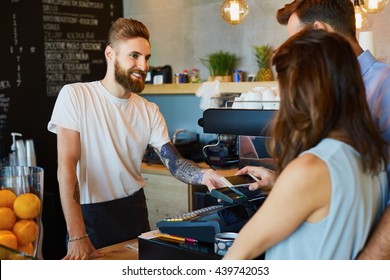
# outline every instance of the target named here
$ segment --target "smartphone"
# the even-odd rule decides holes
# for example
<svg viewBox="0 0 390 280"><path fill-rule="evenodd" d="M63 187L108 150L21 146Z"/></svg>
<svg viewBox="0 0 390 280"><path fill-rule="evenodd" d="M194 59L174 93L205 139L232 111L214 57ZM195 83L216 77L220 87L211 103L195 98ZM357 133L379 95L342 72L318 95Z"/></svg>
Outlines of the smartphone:
<svg viewBox="0 0 390 280"><path fill-rule="evenodd" d="M229 187L236 187L246 185L248 185L256 182L260 180L252 174L247 173L249 174L237 175L231 176L221 177L222 182Z"/></svg>

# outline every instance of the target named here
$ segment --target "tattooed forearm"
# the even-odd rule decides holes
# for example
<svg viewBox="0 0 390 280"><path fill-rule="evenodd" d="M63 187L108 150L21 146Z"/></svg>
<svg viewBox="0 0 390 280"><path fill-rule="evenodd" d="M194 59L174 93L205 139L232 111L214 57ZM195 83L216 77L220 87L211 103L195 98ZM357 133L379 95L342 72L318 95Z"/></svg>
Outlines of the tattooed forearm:
<svg viewBox="0 0 390 280"><path fill-rule="evenodd" d="M76 182L73 194L73 198L79 205L80 203L80 193L79 186L78 182Z"/></svg>
<svg viewBox="0 0 390 280"><path fill-rule="evenodd" d="M186 183L193 184L201 184L204 173L201 173L202 168L195 163L191 161L184 159L177 150L175 146L170 142L162 146L161 152L156 151L165 165L169 170L173 176L182 181Z"/></svg>

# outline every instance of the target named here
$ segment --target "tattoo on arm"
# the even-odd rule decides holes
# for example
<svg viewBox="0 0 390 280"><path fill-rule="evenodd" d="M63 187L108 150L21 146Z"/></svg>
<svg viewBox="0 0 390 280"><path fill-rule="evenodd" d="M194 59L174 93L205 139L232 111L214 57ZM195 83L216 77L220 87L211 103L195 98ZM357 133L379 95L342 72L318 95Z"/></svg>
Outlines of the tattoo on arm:
<svg viewBox="0 0 390 280"><path fill-rule="evenodd" d="M73 194L73 198L79 205L80 203L80 194L79 185L77 181L76 182Z"/></svg>
<svg viewBox="0 0 390 280"><path fill-rule="evenodd" d="M193 184L201 184L204 173L201 173L202 168L195 163L189 160L184 159L180 154L174 145L170 141L162 146L160 152L156 150L161 159L165 166L169 169L170 173L178 179L186 183Z"/></svg>

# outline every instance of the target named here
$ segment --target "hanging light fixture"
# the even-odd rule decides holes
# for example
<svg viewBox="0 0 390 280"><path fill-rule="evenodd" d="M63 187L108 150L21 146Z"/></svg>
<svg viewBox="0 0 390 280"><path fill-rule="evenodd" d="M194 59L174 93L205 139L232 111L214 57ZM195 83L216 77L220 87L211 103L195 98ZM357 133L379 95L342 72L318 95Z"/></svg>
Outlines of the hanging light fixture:
<svg viewBox="0 0 390 280"><path fill-rule="evenodd" d="M388 3L389 0L359 0L360 7L361 7L364 12L371 13L377 13L381 11Z"/></svg>
<svg viewBox="0 0 390 280"><path fill-rule="evenodd" d="M367 21L367 18L364 11L362 9L359 3L360 0L354 0L355 18L355 22L356 28L357 30L361 30L365 25Z"/></svg>
<svg viewBox="0 0 390 280"><path fill-rule="evenodd" d="M220 8L220 13L224 21L230 24L235 25L240 23L244 20L248 13L248 5L245 0L224 0Z"/></svg>

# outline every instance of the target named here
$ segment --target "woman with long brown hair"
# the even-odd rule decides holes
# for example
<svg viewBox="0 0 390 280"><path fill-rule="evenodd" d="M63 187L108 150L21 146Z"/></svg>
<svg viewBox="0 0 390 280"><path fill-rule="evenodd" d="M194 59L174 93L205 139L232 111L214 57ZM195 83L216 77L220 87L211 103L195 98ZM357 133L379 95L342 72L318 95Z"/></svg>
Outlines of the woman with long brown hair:
<svg viewBox="0 0 390 280"><path fill-rule="evenodd" d="M364 245L370 231L384 210L388 197L387 180L385 174L386 155L383 141L372 121L366 100L365 91L360 72L359 65L349 43L339 35L325 31L306 29L292 37L279 47L272 58L278 77L281 104L272 128L269 146L270 153L276 161L276 180L269 196L263 205L240 232L238 238L225 256L226 259L252 259L266 251L266 259L354 259Z"/></svg>

